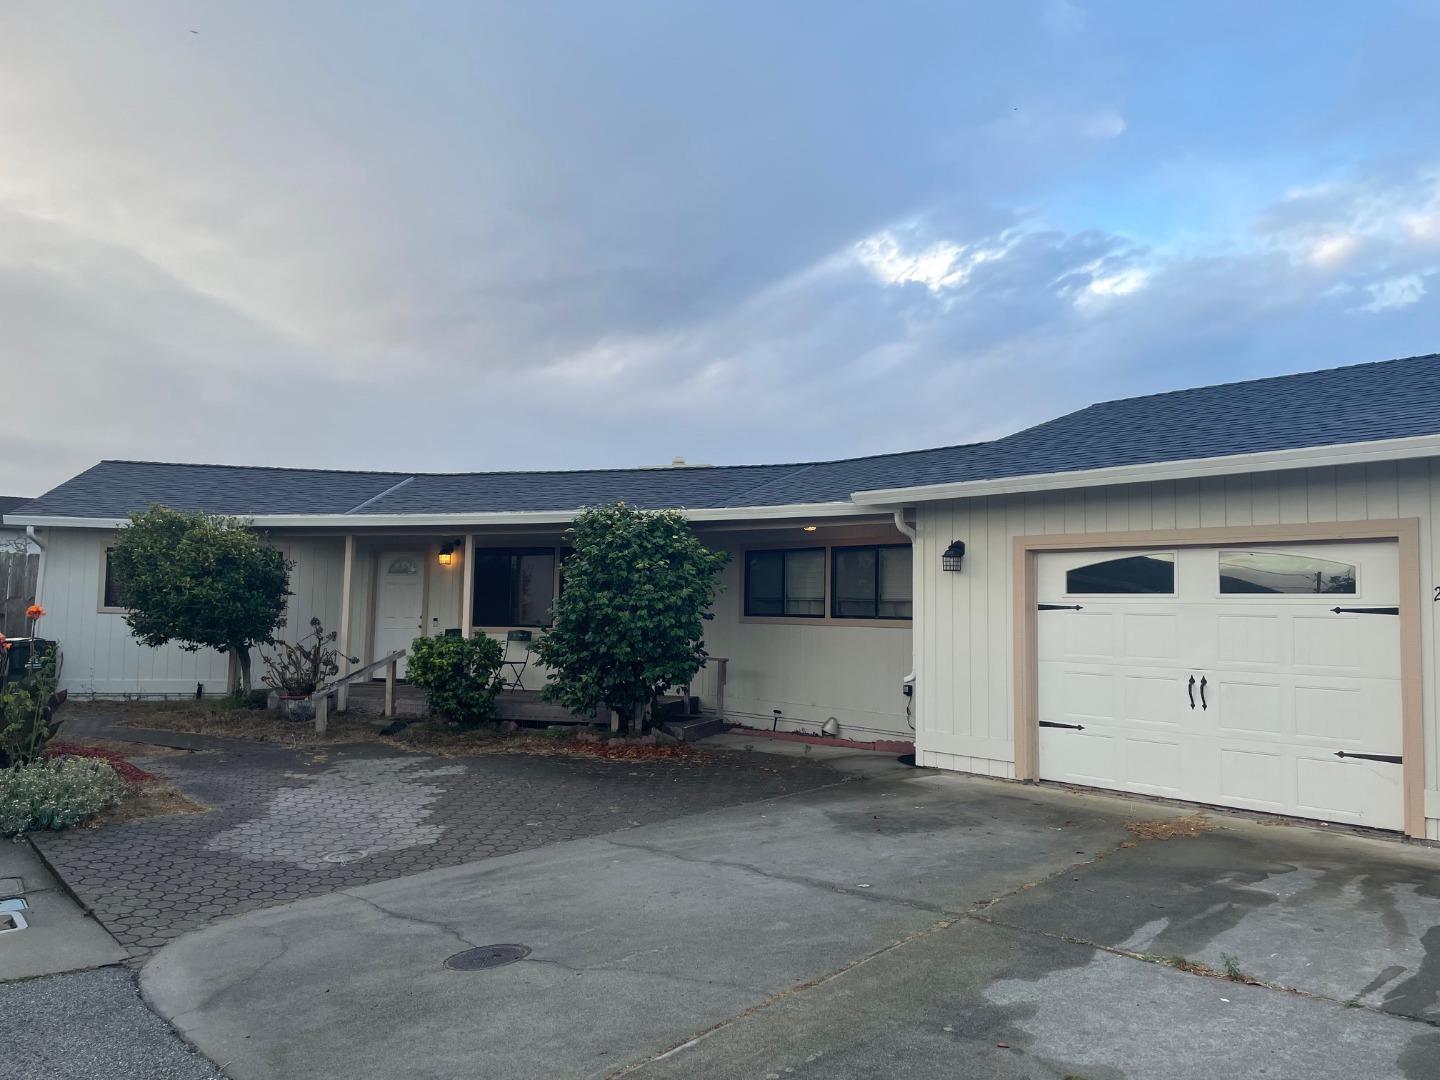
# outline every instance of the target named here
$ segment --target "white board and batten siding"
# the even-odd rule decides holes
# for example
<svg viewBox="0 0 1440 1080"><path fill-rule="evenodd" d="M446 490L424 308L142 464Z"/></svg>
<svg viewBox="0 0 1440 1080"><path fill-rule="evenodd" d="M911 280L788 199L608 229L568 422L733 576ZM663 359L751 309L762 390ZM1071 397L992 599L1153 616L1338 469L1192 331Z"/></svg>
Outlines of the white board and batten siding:
<svg viewBox="0 0 1440 1080"><path fill-rule="evenodd" d="M1002 777L1014 777L1013 538L1022 535L1048 535L1412 518L1420 520L1420 552L1426 836L1440 841L1440 732L1436 695L1439 605L1430 600L1440 558L1440 458L1005 495L922 504L916 508L915 591L916 740L919 764ZM942 571L941 554L954 538L967 544L962 572Z"/></svg>
<svg viewBox="0 0 1440 1080"><path fill-rule="evenodd" d="M863 741L913 739L902 683L912 664L912 632L910 627L834 625L825 620L743 621L743 549L736 546L722 576L723 587L704 630L708 652L728 658L725 709L727 719L746 726L770 729L776 708L782 713L777 730L816 732L831 716L837 720L842 737ZM704 670L693 685L707 710L714 699L713 680Z"/></svg>
<svg viewBox="0 0 1440 1080"><path fill-rule="evenodd" d="M137 643L120 612L100 610L104 550L115 541L113 530L58 528L46 530L45 573L41 603L48 611L37 632L61 643L63 658L62 685L76 696L191 697L201 685L207 695L224 693L228 684L229 658L213 650L187 651L174 644L152 649ZM277 546L296 564L291 574L292 595L280 637L292 641L309 632L309 619L316 614L330 627L339 619L342 565L341 540L323 539L288 539ZM255 675L258 682L260 667L257 657Z"/></svg>

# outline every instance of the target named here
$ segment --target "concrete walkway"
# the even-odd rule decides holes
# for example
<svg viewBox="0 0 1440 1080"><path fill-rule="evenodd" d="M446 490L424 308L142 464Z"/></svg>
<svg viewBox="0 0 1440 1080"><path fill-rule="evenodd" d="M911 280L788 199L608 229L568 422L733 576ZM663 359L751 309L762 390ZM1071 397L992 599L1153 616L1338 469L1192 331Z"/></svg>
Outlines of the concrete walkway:
<svg viewBox="0 0 1440 1080"><path fill-rule="evenodd" d="M826 1077L920 1076L1204 1080L1222 1077L1440 1078L1440 851L1218 817L1216 832L1164 841L1140 839L1125 826L1181 814L1152 804L912 772L910 778L852 783L342 891L225 921L166 946L144 968L141 987L156 1008L238 1080L303 1077ZM487 971L456 971L443 964L454 953L498 942L529 946L529 958ZM1256 985L1197 975L1157 961L1236 967Z"/></svg>
<svg viewBox="0 0 1440 1080"><path fill-rule="evenodd" d="M26 841L0 838L0 902L23 900L25 907L11 903L19 917L15 923L5 920L0 927L0 982L98 967L123 961L129 954L63 890Z"/></svg>

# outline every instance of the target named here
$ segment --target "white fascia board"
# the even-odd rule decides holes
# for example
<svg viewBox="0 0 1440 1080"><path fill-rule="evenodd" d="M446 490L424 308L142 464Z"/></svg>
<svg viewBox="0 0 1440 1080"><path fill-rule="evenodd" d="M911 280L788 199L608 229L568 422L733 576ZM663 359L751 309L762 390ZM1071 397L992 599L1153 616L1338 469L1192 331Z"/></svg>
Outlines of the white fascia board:
<svg viewBox="0 0 1440 1080"><path fill-rule="evenodd" d="M1440 434L1407 438L1153 463L1089 470L1038 474L910 487L855 491L851 496L856 505L880 507L1004 494L1159 481L1234 474L1371 463L1430 456L1440 454Z"/></svg>
<svg viewBox="0 0 1440 1080"><path fill-rule="evenodd" d="M569 525L581 510L575 509L547 511L492 512L463 514L336 514L236 515L248 518L258 527L297 528L434 527L447 529L491 525ZM773 506L678 510L688 520L699 522L823 518L854 515L861 511L850 501L813 504L792 504ZM126 518L91 518L7 515L7 521L23 525L81 528L117 528L127 523Z"/></svg>
<svg viewBox="0 0 1440 1080"><path fill-rule="evenodd" d="M70 517L47 515L20 515L12 514L6 516L6 525L13 524L42 527L99 528L106 529L115 528L127 523L127 518Z"/></svg>

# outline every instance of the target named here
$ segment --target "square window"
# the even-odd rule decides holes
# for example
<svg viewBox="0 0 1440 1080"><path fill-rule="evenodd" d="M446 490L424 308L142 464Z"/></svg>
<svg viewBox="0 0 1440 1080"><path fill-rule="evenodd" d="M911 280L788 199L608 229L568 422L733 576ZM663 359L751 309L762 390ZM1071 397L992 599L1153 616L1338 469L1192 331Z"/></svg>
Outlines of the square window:
<svg viewBox="0 0 1440 1080"><path fill-rule="evenodd" d="M745 558L745 589L744 612L747 616L764 616L818 618L824 617L825 549L820 548L749 551Z"/></svg>
<svg viewBox="0 0 1440 1080"><path fill-rule="evenodd" d="M912 582L913 550L909 544L896 545L854 546L833 549L831 615L835 618L858 619L912 619Z"/></svg>
<svg viewBox="0 0 1440 1080"><path fill-rule="evenodd" d="M479 627L545 627L551 625L551 606L555 596L556 557L553 549L475 549L474 558L472 624Z"/></svg>

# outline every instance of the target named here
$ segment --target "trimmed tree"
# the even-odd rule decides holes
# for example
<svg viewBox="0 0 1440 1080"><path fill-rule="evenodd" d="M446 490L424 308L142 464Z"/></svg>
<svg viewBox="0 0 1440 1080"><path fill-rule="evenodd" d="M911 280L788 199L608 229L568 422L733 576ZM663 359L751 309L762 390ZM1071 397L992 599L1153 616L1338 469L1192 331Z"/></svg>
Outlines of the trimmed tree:
<svg viewBox="0 0 1440 1080"><path fill-rule="evenodd" d="M718 576L729 556L706 549L681 514L670 511L646 511L619 504L587 510L577 517L566 535L574 550L561 566L562 590L553 607L554 626L533 644L533 652L552 672L543 695L579 713L592 713L603 705L628 718L632 734L642 731L647 708L664 692L690 682L705 660L703 623L718 591Z"/></svg>
<svg viewBox="0 0 1440 1080"><path fill-rule="evenodd" d="M250 653L253 647L274 642L273 634L286 607L290 564L243 520L153 506L147 512L131 514L129 524L120 529L109 559L128 613L125 619L134 636L147 646L158 647L173 641L188 652L208 648L237 656L243 692L252 689Z"/></svg>

